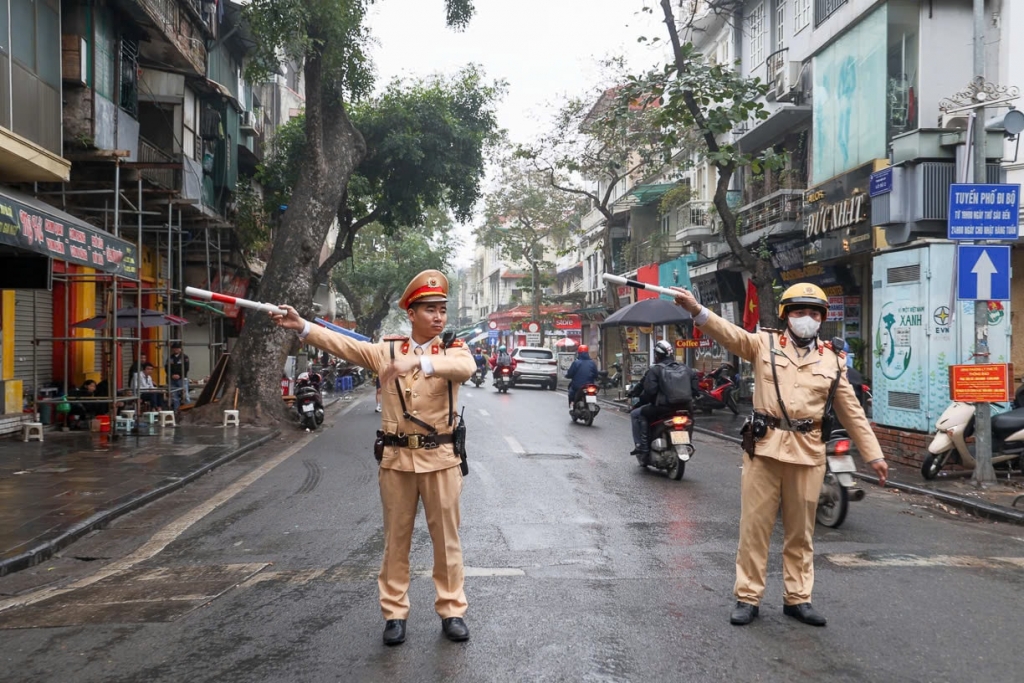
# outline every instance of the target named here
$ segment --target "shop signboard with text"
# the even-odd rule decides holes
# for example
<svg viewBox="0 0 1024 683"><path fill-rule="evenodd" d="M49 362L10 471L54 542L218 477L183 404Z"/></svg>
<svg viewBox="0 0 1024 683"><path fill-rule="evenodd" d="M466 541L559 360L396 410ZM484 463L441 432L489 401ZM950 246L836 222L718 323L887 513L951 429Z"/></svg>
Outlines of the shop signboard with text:
<svg viewBox="0 0 1024 683"><path fill-rule="evenodd" d="M952 365L949 369L950 375L951 399L954 401L970 403L998 403L1012 400L1013 388L1013 364L991 364Z"/></svg>
<svg viewBox="0 0 1024 683"><path fill-rule="evenodd" d="M810 263L830 260L853 254L870 252L872 248L871 204L869 194L872 172L877 162L871 162L839 176L805 192L804 219L805 238L803 252L803 262Z"/></svg>

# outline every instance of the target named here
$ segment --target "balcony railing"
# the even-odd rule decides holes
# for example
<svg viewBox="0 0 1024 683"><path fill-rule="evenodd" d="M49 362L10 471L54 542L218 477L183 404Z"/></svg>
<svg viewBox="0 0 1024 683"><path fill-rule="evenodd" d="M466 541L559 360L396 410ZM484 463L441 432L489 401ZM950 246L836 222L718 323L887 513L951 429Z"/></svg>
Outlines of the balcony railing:
<svg viewBox="0 0 1024 683"><path fill-rule="evenodd" d="M144 168L140 170L141 176L148 181L164 189L173 190L179 189L178 176L178 170L169 168ZM143 163L172 163L176 161L175 157L165 152L152 143L141 137L139 137L139 161Z"/></svg>
<svg viewBox="0 0 1024 683"><path fill-rule="evenodd" d="M675 237L679 242L692 241L718 234L718 223L712 201L693 200L682 205L677 210L677 231Z"/></svg>
<svg viewBox="0 0 1024 683"><path fill-rule="evenodd" d="M624 251L622 272L627 272L646 265L662 263L678 256L682 251L682 242L664 234L657 237L649 239L637 245L627 247Z"/></svg>
<svg viewBox="0 0 1024 683"><path fill-rule="evenodd" d="M802 212L804 189L782 189L743 207L738 211L739 227L738 231L741 236L784 223L790 223L799 226L802 220Z"/></svg>
<svg viewBox="0 0 1024 683"><path fill-rule="evenodd" d="M847 4L848 0L815 0L814 11L814 17L815 29L819 26L833 14L842 6Z"/></svg>

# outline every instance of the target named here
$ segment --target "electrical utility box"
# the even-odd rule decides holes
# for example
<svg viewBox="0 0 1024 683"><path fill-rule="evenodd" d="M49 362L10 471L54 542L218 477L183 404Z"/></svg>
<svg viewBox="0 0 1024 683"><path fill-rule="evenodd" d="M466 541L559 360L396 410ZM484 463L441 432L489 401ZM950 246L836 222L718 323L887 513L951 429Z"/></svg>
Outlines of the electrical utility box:
<svg viewBox="0 0 1024 683"><path fill-rule="evenodd" d="M975 341L974 301L957 301L956 296L956 245L948 242L923 241L874 256L872 267L873 318L871 322L873 421L882 426L926 432L932 431L938 417L950 403L949 384L949 365L974 363ZM1010 363L1011 320L1010 301L991 301L986 303L989 363ZM993 404L993 414L1007 407Z"/></svg>

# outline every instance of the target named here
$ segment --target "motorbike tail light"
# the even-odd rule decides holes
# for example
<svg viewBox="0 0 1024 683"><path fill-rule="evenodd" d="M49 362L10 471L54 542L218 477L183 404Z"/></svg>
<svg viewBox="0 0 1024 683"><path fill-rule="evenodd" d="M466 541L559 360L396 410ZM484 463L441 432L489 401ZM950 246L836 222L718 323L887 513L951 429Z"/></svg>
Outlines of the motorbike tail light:
<svg viewBox="0 0 1024 683"><path fill-rule="evenodd" d="M509 368L505 367L506 368L502 368L502 374L509 374L510 370Z"/></svg>
<svg viewBox="0 0 1024 683"><path fill-rule="evenodd" d="M593 385L589 385L585 388L585 392L592 395L597 393L597 387Z"/></svg>
<svg viewBox="0 0 1024 683"><path fill-rule="evenodd" d="M673 429L678 430L682 430L686 429L690 422L690 418L683 416L676 416L671 419Z"/></svg>
<svg viewBox="0 0 1024 683"><path fill-rule="evenodd" d="M846 439L840 439L835 442L830 450L836 455L845 455L849 453L851 446L850 440Z"/></svg>

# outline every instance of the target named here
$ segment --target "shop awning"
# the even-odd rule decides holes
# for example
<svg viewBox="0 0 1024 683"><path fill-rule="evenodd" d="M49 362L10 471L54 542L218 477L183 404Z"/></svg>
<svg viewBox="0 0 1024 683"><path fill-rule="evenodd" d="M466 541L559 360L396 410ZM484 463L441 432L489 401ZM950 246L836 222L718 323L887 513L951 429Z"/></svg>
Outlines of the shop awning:
<svg viewBox="0 0 1024 683"><path fill-rule="evenodd" d="M660 200L661 197L670 190L677 186L677 183L666 183L662 184L652 184L640 185L619 199L614 204L616 209L645 206Z"/></svg>
<svg viewBox="0 0 1024 683"><path fill-rule="evenodd" d="M114 236L37 199L9 188L0 188L0 243L60 260L94 268L100 271L134 279L138 278L138 262L135 245Z"/></svg>

